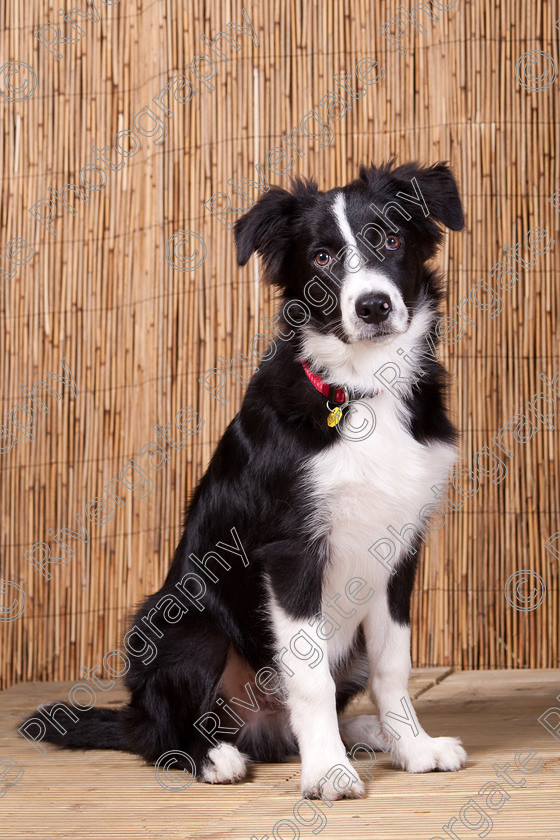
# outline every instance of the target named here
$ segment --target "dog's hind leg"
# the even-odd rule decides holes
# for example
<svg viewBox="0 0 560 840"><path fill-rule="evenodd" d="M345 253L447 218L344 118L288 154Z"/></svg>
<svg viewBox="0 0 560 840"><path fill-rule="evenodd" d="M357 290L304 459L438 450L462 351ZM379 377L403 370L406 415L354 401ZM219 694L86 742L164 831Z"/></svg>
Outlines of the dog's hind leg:
<svg viewBox="0 0 560 840"><path fill-rule="evenodd" d="M188 616L175 625L162 624L158 627L165 635L159 642L157 656L147 666L136 660L125 681L132 694L125 712L125 733L130 749L151 763L157 763L165 753L172 753L174 769L191 770L194 762L197 778L210 782L225 782L236 781L245 775L247 758L241 754L233 744L223 742L235 740L239 727L220 712L216 702L230 644L229 639L207 615L200 616L188 623Z"/></svg>

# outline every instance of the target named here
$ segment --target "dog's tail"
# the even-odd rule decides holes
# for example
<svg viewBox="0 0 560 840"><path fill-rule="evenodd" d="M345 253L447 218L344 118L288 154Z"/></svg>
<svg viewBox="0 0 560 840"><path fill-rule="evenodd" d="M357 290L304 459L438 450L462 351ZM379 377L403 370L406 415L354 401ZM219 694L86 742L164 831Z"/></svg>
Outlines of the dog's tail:
<svg viewBox="0 0 560 840"><path fill-rule="evenodd" d="M86 711L70 710L66 704L60 702L39 708L39 715L30 716L21 723L18 731L29 741L38 742L43 740L67 749L105 749L131 751L125 734L124 723L126 707L116 708L93 708Z"/></svg>

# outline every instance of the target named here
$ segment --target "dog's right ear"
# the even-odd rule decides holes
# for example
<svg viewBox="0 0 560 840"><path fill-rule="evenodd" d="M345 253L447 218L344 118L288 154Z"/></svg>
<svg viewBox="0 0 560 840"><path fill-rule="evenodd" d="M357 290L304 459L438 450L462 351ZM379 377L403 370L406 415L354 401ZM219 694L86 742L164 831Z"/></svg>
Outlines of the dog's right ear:
<svg viewBox="0 0 560 840"><path fill-rule="evenodd" d="M234 236L237 252L237 261L240 266L245 265L253 253L257 252L263 259L268 281L274 283L280 275L283 262L293 241L299 215L299 201L293 194L279 187L271 187L250 210L236 221L234 228Z"/></svg>

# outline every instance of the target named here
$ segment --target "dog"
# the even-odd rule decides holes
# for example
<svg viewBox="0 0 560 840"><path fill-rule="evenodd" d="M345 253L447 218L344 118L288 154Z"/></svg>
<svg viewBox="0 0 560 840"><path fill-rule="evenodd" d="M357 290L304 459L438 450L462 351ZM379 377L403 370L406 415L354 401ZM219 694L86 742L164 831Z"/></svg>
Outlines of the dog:
<svg viewBox="0 0 560 840"><path fill-rule="evenodd" d="M421 728L406 691L410 669L410 598L426 521L422 511L449 477L457 456L457 435L445 406L446 375L434 351L443 282L430 263L448 230L460 231L465 223L456 181L447 163L396 165L394 160L379 166L360 166L358 178L344 187L321 192L314 181L293 180L290 190L272 187L234 225L238 264L244 267L255 252L262 260L265 279L281 292L281 308L275 319L275 345L251 378L240 410L228 426L188 507L184 530L163 587L148 598L134 618L135 638L151 638L158 654L133 659L125 680L131 696L125 708L94 708L47 729L45 739L70 749L121 749L156 764L163 754L174 754L175 766L209 783L231 783L244 779L249 761L279 761L300 752L302 795L330 800L363 796L365 789L345 750L358 744L388 751L395 766L410 772L457 771L467 758L459 739L430 736ZM368 687L379 714L338 720L351 699Z"/></svg>

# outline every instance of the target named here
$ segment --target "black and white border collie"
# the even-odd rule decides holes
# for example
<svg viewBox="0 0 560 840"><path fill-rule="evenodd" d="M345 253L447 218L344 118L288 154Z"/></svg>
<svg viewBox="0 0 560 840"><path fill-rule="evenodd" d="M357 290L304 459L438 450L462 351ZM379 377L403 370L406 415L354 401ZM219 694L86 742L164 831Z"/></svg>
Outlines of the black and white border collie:
<svg viewBox="0 0 560 840"><path fill-rule="evenodd" d="M124 709L92 709L48 729L45 739L70 748L104 748L131 751L151 762L172 751L177 769L195 770L199 781L228 783L244 779L248 760L279 761L298 751L302 761L302 795L333 799L362 796L365 790L345 751L359 742L389 751L394 765L410 772L460 769L467 757L458 739L428 736L417 721L407 690L410 667L409 603L425 520L421 512L448 478L456 457L455 433L444 404L445 376L432 347L443 283L428 263L443 240L443 228L462 229L463 213L455 180L446 164L423 167L413 163L396 167L392 163L361 168L356 181L322 193L313 182L294 181L291 191L273 187L234 225L238 262L243 267L255 252L262 258L266 279L281 290L283 306L276 320L277 348L252 377L240 410L228 426L189 505L182 537L163 587L146 601L133 621L158 647L149 663L134 659L125 680L132 696ZM339 714L367 685L379 714L339 720ZM371 434L353 434L367 419L357 416L358 404L376 420ZM394 550L383 555L390 526ZM378 558L368 549L378 544Z"/></svg>

